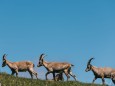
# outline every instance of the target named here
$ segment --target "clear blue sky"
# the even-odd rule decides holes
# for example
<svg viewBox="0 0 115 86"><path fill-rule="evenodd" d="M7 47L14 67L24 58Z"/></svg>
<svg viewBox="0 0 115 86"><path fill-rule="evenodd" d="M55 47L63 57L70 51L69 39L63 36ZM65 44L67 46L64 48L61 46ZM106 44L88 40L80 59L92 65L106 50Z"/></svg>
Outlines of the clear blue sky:
<svg viewBox="0 0 115 86"><path fill-rule="evenodd" d="M72 68L74 74L76 74L79 81L86 82L92 82L94 76L93 75L91 71L87 73L84 71L86 67L87 62L90 57L94 55L95 59L92 63L94 65L100 67L106 67L106 66L110 67L115 68L115 1L113 0L81 0L79 1L75 0L69 1L71 0L60 0L56 1L52 0L33 0L35 1L27 0L18 0L20 1L12 0L0 0L0 58L1 56L0 64L2 61L2 56L4 53L8 54L7 59L14 62L15 61L30 60L36 64L34 65L37 65L39 54L44 53L48 55L45 59L45 60L50 61L54 61L69 62L75 65L76 66ZM35 68L39 75L39 78L44 79L45 79L45 75L46 71L44 67L40 68ZM8 67L2 68L0 67L2 72L6 72L11 73L11 72ZM95 82L100 84L101 80L100 79ZM111 80L105 80L108 84ZM25 73L23 74L27 74L29 73Z"/></svg>

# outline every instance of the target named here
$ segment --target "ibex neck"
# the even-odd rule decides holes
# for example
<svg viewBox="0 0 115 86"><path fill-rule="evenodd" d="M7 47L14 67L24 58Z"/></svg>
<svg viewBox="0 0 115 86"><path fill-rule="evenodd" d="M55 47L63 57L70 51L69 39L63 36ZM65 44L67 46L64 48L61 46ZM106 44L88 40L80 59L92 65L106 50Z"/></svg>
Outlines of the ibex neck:
<svg viewBox="0 0 115 86"><path fill-rule="evenodd" d="M12 62L11 62L7 60L6 59L6 63L8 67L12 68Z"/></svg>
<svg viewBox="0 0 115 86"><path fill-rule="evenodd" d="M44 61L43 60L43 65L46 69L48 66L48 62Z"/></svg>
<svg viewBox="0 0 115 86"><path fill-rule="evenodd" d="M94 74L94 75L98 74L98 68L94 66L91 67L91 68Z"/></svg>

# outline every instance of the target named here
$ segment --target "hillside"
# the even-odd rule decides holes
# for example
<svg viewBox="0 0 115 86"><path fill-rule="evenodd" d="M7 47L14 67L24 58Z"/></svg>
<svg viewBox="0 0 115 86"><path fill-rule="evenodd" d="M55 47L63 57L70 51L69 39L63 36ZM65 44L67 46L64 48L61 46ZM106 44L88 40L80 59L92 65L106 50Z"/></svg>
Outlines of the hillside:
<svg viewBox="0 0 115 86"><path fill-rule="evenodd" d="M8 74L4 73L0 73L0 81L2 85L0 86L103 86L101 85L93 85L85 83L78 82L72 81L65 82L67 81L63 82L59 81L59 82L50 81L40 80L33 79L32 81L32 79L22 78L18 78L14 76L12 76Z"/></svg>

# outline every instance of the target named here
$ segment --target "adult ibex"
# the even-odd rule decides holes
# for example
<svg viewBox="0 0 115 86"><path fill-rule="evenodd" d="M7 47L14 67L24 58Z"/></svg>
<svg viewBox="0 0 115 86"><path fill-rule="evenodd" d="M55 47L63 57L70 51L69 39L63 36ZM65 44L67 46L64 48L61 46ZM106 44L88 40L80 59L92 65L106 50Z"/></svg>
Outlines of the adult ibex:
<svg viewBox="0 0 115 86"><path fill-rule="evenodd" d="M33 78L33 73L35 75L38 80L37 75L37 73L35 72L33 68L34 66L34 64L32 62L28 61L15 62L11 62L7 60L6 59L6 54L3 55L3 60L2 67L5 67L6 65L10 68L12 72L11 75L14 75L16 72L16 76L18 76L18 72L24 72L28 71L30 73L32 80Z"/></svg>
<svg viewBox="0 0 115 86"><path fill-rule="evenodd" d="M54 80L56 80L55 77L55 73L59 73L64 72L67 77L67 82L70 77L69 75L71 75L75 80L76 82L76 76L72 74L71 68L73 65L69 63L65 62L48 62L44 61L43 57L44 58L45 57L44 54L41 54L39 60L37 67L44 66L47 70L48 71L45 76L46 76L46 81L47 79L47 75L50 73L54 74L53 75Z"/></svg>
<svg viewBox="0 0 115 86"><path fill-rule="evenodd" d="M94 82L97 78L101 78L102 79L102 83L105 84L105 82L104 78L111 78L111 79L115 85L115 81L112 77L114 73L115 75L115 69L109 68L110 67L100 68L96 67L91 65L91 61L95 58L91 58L91 60L90 58L87 64L87 67L85 71L87 72L91 70L93 72L95 77L94 78L92 82L93 84Z"/></svg>

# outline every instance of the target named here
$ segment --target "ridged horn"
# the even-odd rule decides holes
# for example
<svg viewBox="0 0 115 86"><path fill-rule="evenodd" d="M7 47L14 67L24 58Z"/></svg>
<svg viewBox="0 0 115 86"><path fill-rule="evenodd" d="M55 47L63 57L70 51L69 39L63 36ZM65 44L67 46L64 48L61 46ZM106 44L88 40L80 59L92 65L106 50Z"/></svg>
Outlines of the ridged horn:
<svg viewBox="0 0 115 86"><path fill-rule="evenodd" d="M91 62L94 58L93 58L89 59L89 60L87 64L90 64Z"/></svg>

